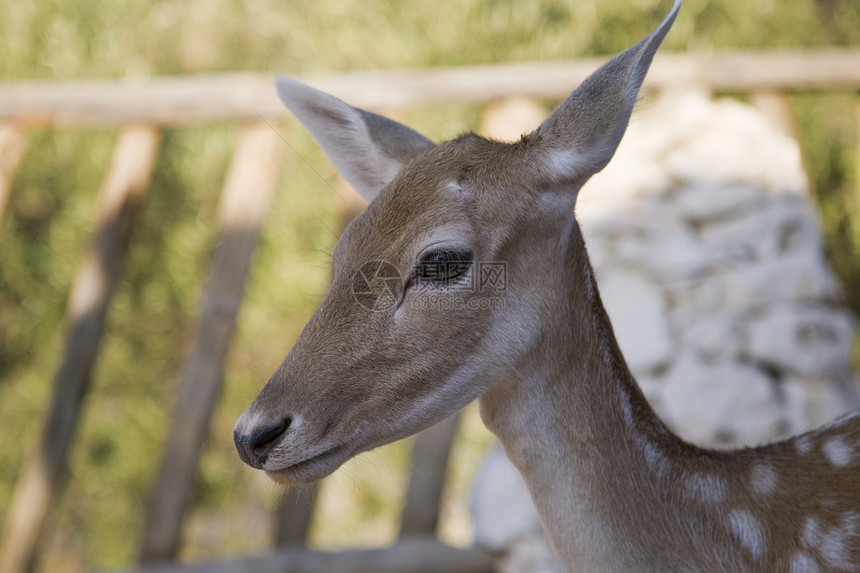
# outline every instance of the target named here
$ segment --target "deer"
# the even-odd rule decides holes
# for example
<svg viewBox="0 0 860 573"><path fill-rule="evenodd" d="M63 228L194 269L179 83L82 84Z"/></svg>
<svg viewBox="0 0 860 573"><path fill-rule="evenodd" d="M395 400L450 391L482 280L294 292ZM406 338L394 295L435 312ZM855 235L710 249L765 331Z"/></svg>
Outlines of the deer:
<svg viewBox="0 0 860 573"><path fill-rule="evenodd" d="M849 414L821 428L778 442L736 450L706 450L681 439L654 413L625 362L604 307L575 212L576 199L584 183L608 164L625 132L649 65L679 12L681 1L676 0L668 16L648 37L603 65L568 96L536 130L509 144L468 133L439 145L400 123L357 108L295 80L279 77L275 83L280 97L346 179L370 204L347 227L333 250L331 288L274 374L236 424L233 437L241 460L283 484L319 481L357 454L419 432L478 398L481 418L525 479L558 562L570 572L785 572L860 571L860 414ZM483 276L502 263L504 288Z"/></svg>

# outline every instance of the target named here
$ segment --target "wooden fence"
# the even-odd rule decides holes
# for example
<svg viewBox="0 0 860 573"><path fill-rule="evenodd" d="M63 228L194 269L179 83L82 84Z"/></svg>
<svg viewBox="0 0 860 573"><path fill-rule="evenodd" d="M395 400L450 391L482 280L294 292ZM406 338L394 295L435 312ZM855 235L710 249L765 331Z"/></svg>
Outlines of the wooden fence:
<svg viewBox="0 0 860 573"><path fill-rule="evenodd" d="M278 510L277 548L269 555L198 566L152 565L171 560L177 552L201 448L206 438L253 251L276 185L283 144L273 127L287 121L287 113L276 97L271 76L257 74L224 74L205 76L157 78L140 82L101 81L0 83L0 225L11 191L16 169L26 151L28 127L72 128L97 125L118 127L119 133L111 164L100 190L98 224L90 249L78 269L69 298L65 347L54 380L54 392L38 445L24 444L32 452L20 473L0 545L0 572L24 573L33 563L42 529L56 499L100 345L112 295L119 280L131 230L150 181L157 156L162 126L214 121L244 122L222 190L219 216L220 235L200 302L196 328L185 363L161 470L153 487L140 548L141 571L383 571L409 570L474 572L491 570L490 558L477 549L454 549L435 539L448 454L457 424L456 416L417 436L413 452L413 471L401 524L401 541L387 549L331 553L314 552L296 546L304 539L312 509L308 496L289 496ZM594 59L417 71L376 71L306 79L312 84L363 108L392 110L442 102L487 102L513 96L561 99L602 62ZM813 52L739 53L700 57L681 55L659 55L645 84L654 90L693 85L716 92L743 92L785 126L791 125L785 93L818 91L860 92L860 50L834 50ZM860 134L860 97L854 121Z"/></svg>

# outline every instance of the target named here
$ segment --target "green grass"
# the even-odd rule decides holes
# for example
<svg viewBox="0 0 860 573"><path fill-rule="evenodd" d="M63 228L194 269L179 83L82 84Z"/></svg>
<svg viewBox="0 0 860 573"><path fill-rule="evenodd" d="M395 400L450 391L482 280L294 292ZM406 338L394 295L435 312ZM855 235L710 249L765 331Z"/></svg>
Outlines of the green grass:
<svg viewBox="0 0 860 573"><path fill-rule="evenodd" d="M373 68L445 66L603 55L619 51L646 35L667 10L670 2L577 0L321 1L213 0L134 2L127 0L9 0L0 4L0 80L139 77L249 69L299 75ZM56 572L125 567L133 563L145 504L159 462L186 344L190 337L217 230L215 220L219 191L239 129L231 124L167 129L154 177L136 228L71 461L72 473L43 543L42 570ZM285 135L304 160L285 147L281 182L258 248L209 441L203 455L184 557L195 558L260 551L268 546L268 512L277 501L278 491L236 460L230 437L233 423L280 362L325 291L342 205L328 186L336 183L335 171L303 131L290 131ZM65 302L71 281L94 229L96 193L109 161L116 133L103 130L34 130L0 234L0 411L5 437L0 443L0 521L5 515L25 451L36 442L62 343ZM664 49L678 51L860 45L860 4L854 0L760 0L688 0ZM791 100L818 203L830 258L843 283L850 306L860 313L860 220L855 196L855 94L794 95ZM312 542L321 548L392 540L408 467L405 445L396 444L353 462L320 493L321 517L313 526ZM401 119L437 140L477 126L481 109L470 106L441 106L407 112ZM472 412L454 455L458 462L450 495L462 495L488 438ZM445 536L452 540L463 539L462 510L446 506Z"/></svg>

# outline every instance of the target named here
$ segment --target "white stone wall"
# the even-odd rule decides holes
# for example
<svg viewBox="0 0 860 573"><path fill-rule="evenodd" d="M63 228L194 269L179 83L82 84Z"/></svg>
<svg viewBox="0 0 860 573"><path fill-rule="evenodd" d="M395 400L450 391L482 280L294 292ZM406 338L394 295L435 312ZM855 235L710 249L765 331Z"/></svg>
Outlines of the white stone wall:
<svg viewBox="0 0 860 573"><path fill-rule="evenodd" d="M629 364L656 411L680 436L703 446L722 447L763 443L818 426L857 406L859 393L849 365L855 325L849 312L841 305L840 288L823 256L820 232L797 145L753 108L731 100L713 101L694 92L667 94L636 115L612 163L581 190L577 209L602 296ZM523 482L499 449L488 459L475 488L473 505L478 543L508 553L502 571L551 571L555 569Z"/></svg>

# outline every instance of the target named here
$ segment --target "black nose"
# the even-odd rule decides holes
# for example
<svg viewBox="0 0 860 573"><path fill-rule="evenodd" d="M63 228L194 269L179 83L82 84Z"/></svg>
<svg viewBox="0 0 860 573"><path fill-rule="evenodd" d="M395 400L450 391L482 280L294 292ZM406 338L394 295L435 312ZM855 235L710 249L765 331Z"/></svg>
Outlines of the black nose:
<svg viewBox="0 0 860 573"><path fill-rule="evenodd" d="M257 469L262 469L271 451L289 427L291 422L291 418L287 418L277 424L264 428L249 435L243 435L238 433L238 431L234 431L234 442L240 457L247 464Z"/></svg>

